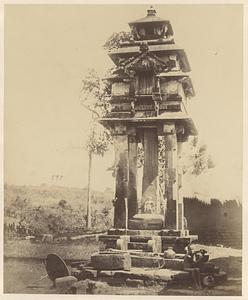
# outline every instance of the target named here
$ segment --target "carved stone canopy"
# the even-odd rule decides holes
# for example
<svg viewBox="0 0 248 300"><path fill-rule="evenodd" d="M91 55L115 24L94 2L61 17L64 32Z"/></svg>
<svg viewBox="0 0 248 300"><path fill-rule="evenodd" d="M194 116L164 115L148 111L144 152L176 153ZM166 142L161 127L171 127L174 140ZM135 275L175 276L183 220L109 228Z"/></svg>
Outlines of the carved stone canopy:
<svg viewBox="0 0 248 300"><path fill-rule="evenodd" d="M174 67L174 61L170 61L165 62L157 57L156 55L152 53L147 49L142 49L142 52L136 56L130 58L126 60L120 64L119 68L122 69L128 74L133 71L137 73L144 72L152 72L156 74L169 71L170 69ZM144 47L144 45L141 46Z"/></svg>

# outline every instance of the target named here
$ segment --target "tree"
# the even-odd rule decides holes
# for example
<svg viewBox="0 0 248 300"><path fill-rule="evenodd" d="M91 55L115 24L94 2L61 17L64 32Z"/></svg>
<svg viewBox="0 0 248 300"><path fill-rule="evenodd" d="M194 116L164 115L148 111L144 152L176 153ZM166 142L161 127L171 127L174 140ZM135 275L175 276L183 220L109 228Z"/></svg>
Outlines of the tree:
<svg viewBox="0 0 248 300"><path fill-rule="evenodd" d="M190 138L187 144L187 153L184 157L184 166L183 168L184 174L190 174L196 176L200 175L202 173L206 170L215 167L215 165L210 154L208 152L207 145L200 142L198 136L195 136Z"/></svg>
<svg viewBox="0 0 248 300"><path fill-rule="evenodd" d="M111 136L109 132L105 128L97 126L97 120L108 111L109 105L108 101L110 94L110 85L106 82L102 82L100 78L94 69L90 69L82 81L82 87L80 95L81 103L87 110L91 112L91 126L89 136L86 145L89 160L88 169L87 204L87 228L90 229L91 227L91 186L92 164L92 157L94 154L103 156L108 149L108 145L111 141Z"/></svg>

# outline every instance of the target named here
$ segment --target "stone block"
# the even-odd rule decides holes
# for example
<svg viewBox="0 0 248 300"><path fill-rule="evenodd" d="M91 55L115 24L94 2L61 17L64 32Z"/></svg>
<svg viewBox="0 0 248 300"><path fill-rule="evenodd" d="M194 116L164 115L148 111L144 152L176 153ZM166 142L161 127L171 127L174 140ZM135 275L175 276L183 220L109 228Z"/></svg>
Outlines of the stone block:
<svg viewBox="0 0 248 300"><path fill-rule="evenodd" d="M127 253L122 254L116 253L99 253L91 256L91 264L95 269L100 270L130 270L131 266L131 258L129 254Z"/></svg>
<svg viewBox="0 0 248 300"><path fill-rule="evenodd" d="M55 281L55 287L59 289L66 289L70 287L76 282L77 282L77 278L73 276L67 276L65 277L56 278Z"/></svg>

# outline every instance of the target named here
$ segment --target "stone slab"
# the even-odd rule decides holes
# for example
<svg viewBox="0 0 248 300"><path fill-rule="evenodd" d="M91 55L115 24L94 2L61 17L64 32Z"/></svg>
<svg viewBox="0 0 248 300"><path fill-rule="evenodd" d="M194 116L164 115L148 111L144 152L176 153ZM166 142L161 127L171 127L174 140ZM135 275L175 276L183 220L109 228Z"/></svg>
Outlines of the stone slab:
<svg viewBox="0 0 248 300"><path fill-rule="evenodd" d="M119 254L121 253L98 253L91 256L91 266L98 270L130 270L131 266L131 258L129 254L127 253Z"/></svg>

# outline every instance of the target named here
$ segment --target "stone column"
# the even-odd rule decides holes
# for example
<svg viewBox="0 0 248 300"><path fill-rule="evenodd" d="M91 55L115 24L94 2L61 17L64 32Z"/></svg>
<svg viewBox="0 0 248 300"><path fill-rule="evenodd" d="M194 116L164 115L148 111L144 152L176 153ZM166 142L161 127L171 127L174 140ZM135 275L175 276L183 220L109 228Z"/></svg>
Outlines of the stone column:
<svg viewBox="0 0 248 300"><path fill-rule="evenodd" d="M157 207L158 200L157 202L158 184L158 134L156 128L144 128L144 167L143 172L142 195L142 210L141 208L142 213L154 213L157 211Z"/></svg>
<svg viewBox="0 0 248 300"><path fill-rule="evenodd" d="M177 147L177 153L178 159L177 164L178 182L178 186L177 205L177 230L184 230L184 209L183 198L182 189L183 181L182 183L183 175L182 156L182 152L183 142L179 142L178 140Z"/></svg>
<svg viewBox="0 0 248 300"><path fill-rule="evenodd" d="M136 132L134 127L132 130L129 130L128 137L128 148L129 168L129 172L128 193L128 217L129 219L133 217L134 215L138 213L137 191L137 147Z"/></svg>
<svg viewBox="0 0 248 300"><path fill-rule="evenodd" d="M164 128L165 142L165 183L166 181L165 189L165 193L167 200L166 210L165 215L165 227L171 229L176 229L177 220L176 211L176 203L178 190L177 187L177 139L175 127L174 123L169 124L165 124L163 130Z"/></svg>
<svg viewBox="0 0 248 300"><path fill-rule="evenodd" d="M126 126L120 125L116 125L114 132L115 163L116 171L116 187L115 196L114 219L114 228L125 228L126 222L126 213L125 200L128 196L128 165L129 161L128 156L128 137L126 131Z"/></svg>

